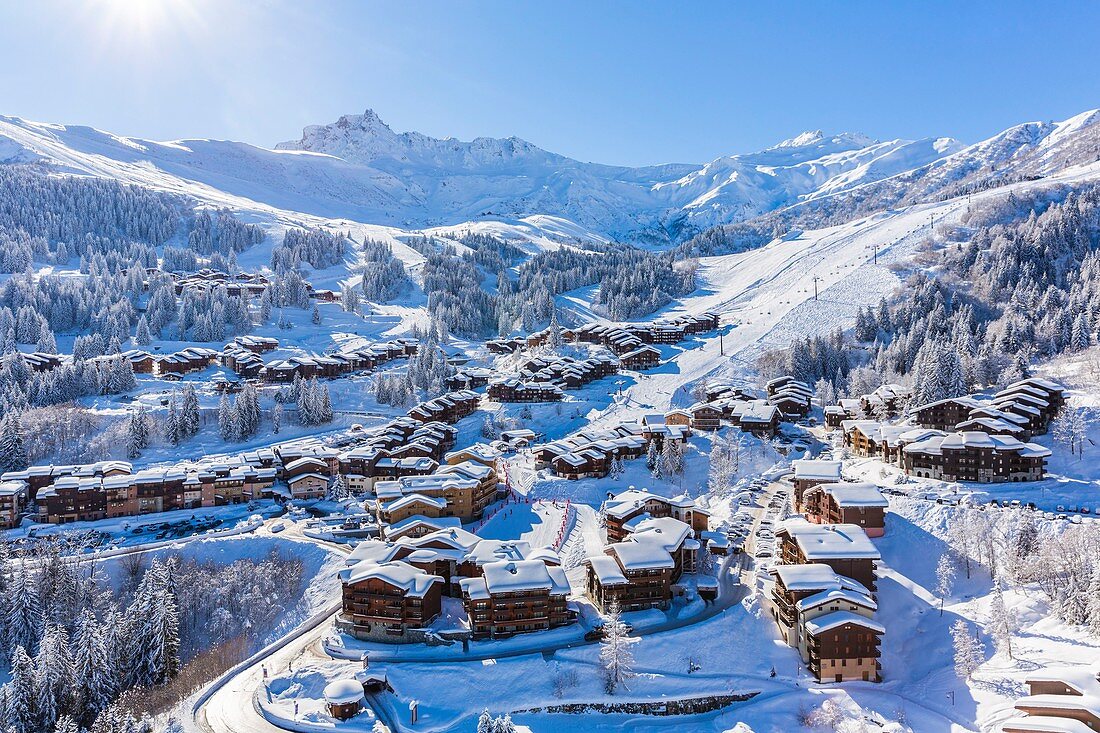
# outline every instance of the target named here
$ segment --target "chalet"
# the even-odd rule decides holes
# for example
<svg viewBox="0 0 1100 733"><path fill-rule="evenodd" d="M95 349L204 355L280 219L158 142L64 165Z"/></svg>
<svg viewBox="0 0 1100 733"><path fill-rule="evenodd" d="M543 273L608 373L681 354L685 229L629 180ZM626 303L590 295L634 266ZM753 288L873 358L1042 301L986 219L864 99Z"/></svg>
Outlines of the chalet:
<svg viewBox="0 0 1100 733"><path fill-rule="evenodd" d="M1001 730L1007 733L1090 733L1100 730L1100 669L1094 665L1083 667L1050 667L1028 674L1025 680L1030 694L1017 700L1014 707L1022 714L1002 724Z"/></svg>
<svg viewBox="0 0 1100 733"><path fill-rule="evenodd" d="M776 407L785 417L805 417L809 414L811 407L812 390L802 382L790 382L776 389L768 398L768 402Z"/></svg>
<svg viewBox="0 0 1100 733"><path fill-rule="evenodd" d="M785 564L826 564L839 574L855 580L874 593L875 589L875 567L880 558L880 554L861 527L849 524L814 524L801 517L792 517L780 523L775 533L777 541L780 545L780 561Z"/></svg>
<svg viewBox="0 0 1100 733"><path fill-rule="evenodd" d="M844 445L853 453L862 457L873 457L880 454L882 447L881 423L871 420L844 420L841 425L844 436Z"/></svg>
<svg viewBox="0 0 1100 733"><path fill-rule="evenodd" d="M603 507L603 512L606 517L606 532L608 542L614 543L626 539L631 530L632 523L651 518L673 518L685 524L696 534L709 530L710 513L696 505L686 494L670 498L657 495L643 490L630 489L613 496L609 496Z"/></svg>
<svg viewBox="0 0 1100 733"><path fill-rule="evenodd" d="M840 428L843 420L853 418L839 405L828 405L823 408L824 419L826 427L831 428Z"/></svg>
<svg viewBox="0 0 1100 733"><path fill-rule="evenodd" d="M463 578L459 583L473 638L500 638L522 633L551 629L566 625L574 619L567 605L570 586L563 567L548 564L539 559L500 560L484 564L481 577Z"/></svg>
<svg viewBox="0 0 1100 733"><path fill-rule="evenodd" d="M782 388L792 384L798 384L805 385L790 375L784 375L772 379L766 382L764 386L766 393L770 396L776 394Z"/></svg>
<svg viewBox="0 0 1100 733"><path fill-rule="evenodd" d="M650 346L641 346L641 347L622 353L619 360L622 366L627 369L636 370L646 370L657 366L660 362L660 353L657 349Z"/></svg>
<svg viewBox="0 0 1100 733"><path fill-rule="evenodd" d="M807 490L820 484L837 482L841 480L841 461L817 459L796 459L791 462L793 473L792 477L793 493L793 505L796 512L802 511L802 498Z"/></svg>
<svg viewBox="0 0 1100 733"><path fill-rule="evenodd" d="M982 432L992 435L1005 435L1020 440L1025 440L1030 437L1030 433L1025 427L1014 421L1007 421L1002 419L989 417L971 417L953 426L953 430L957 432L966 432L973 431Z"/></svg>
<svg viewBox="0 0 1100 733"><path fill-rule="evenodd" d="M965 396L944 399L918 406L909 410L909 416L913 422L922 427L941 430L952 430L959 423L968 419L972 410L982 406L982 402L971 397Z"/></svg>
<svg viewBox="0 0 1100 733"><path fill-rule="evenodd" d="M946 481L969 481L981 483L1035 481L1044 479L1047 459L1051 454L1051 450L1034 443L1024 443L1007 435L992 435L976 431L966 431L935 437L906 445L902 453L903 466L906 474Z"/></svg>
<svg viewBox="0 0 1100 733"><path fill-rule="evenodd" d="M216 362L219 356L219 352L205 347L191 347L181 351L159 357L155 361L153 365L153 375L169 378L203 370Z"/></svg>
<svg viewBox="0 0 1100 733"><path fill-rule="evenodd" d="M447 453L444 457L445 464L455 465L470 461L495 468L501 456L500 452L492 447L479 442L470 446Z"/></svg>
<svg viewBox="0 0 1100 733"><path fill-rule="evenodd" d="M722 413L720 409L708 403L699 402L692 405L687 410L691 417L690 425L693 429L700 430L718 430L721 426ZM666 423L668 416L666 415Z"/></svg>
<svg viewBox="0 0 1100 733"><path fill-rule="evenodd" d="M803 511L808 521L819 524L849 524L861 527L869 537L881 537L885 532L885 514L888 503L878 487L869 483L858 483L837 482L820 484L806 491L802 503Z"/></svg>
<svg viewBox="0 0 1100 733"><path fill-rule="evenodd" d="M61 356L57 354L38 352L27 353L22 355L23 360L32 371L37 372L46 372L51 371L61 366L63 362Z"/></svg>
<svg viewBox="0 0 1100 733"><path fill-rule="evenodd" d="M28 500L28 485L24 480L0 481L0 528L10 529L19 525L24 510Z"/></svg>
<svg viewBox="0 0 1100 733"><path fill-rule="evenodd" d="M849 680L881 681L880 648L884 627L872 618L878 607L867 589L857 582L836 573L825 565L780 565L772 570L773 581L771 603L772 613L786 642L797 649L802 659L820 682L841 682Z"/></svg>
<svg viewBox="0 0 1100 733"><path fill-rule="evenodd" d="M129 361L135 374L153 374L156 363L156 357L147 352L139 350L130 350L122 352L122 356Z"/></svg>
<svg viewBox="0 0 1100 733"><path fill-rule="evenodd" d="M450 390L470 390L486 386L489 382L493 375L492 370L480 367L469 367L459 370L444 379L444 386Z"/></svg>
<svg viewBox="0 0 1100 733"><path fill-rule="evenodd" d="M664 414L664 424L669 425L673 425L690 429L692 421L692 416L691 412L685 409L674 409Z"/></svg>
<svg viewBox="0 0 1100 733"><path fill-rule="evenodd" d="M412 517L419 516L431 518L438 518L446 516L448 501L442 497L427 496L419 493L409 493L378 505L378 520L387 525L399 523Z"/></svg>
<svg viewBox="0 0 1100 733"><path fill-rule="evenodd" d="M866 415L881 418L890 417L898 414L904 401L909 399L912 394L910 389L901 385L890 383L878 387L871 393L861 396L860 401L862 411Z"/></svg>
<svg viewBox="0 0 1100 733"><path fill-rule="evenodd" d="M443 579L402 561L382 562L363 561L339 572L342 588L342 607L336 619L336 628L359 639L397 643L413 641L409 631L425 629L440 614Z"/></svg>
<svg viewBox="0 0 1100 733"><path fill-rule="evenodd" d="M348 720L358 714L362 709L364 698L364 686L358 679L337 679L326 685L323 692L327 713L333 718L340 720Z"/></svg>
<svg viewBox="0 0 1100 733"><path fill-rule="evenodd" d="M943 431L929 428L915 428L904 425L880 425L878 432L879 441L878 445L883 462L904 468L903 453L905 447L910 444L946 435Z"/></svg>
<svg viewBox="0 0 1100 733"><path fill-rule="evenodd" d="M586 593L600 611L606 611L614 601L623 612L654 608L667 609L671 603L672 593L672 577L676 561L658 543L644 542L620 542L609 545L603 554L585 559L586 573Z"/></svg>
<svg viewBox="0 0 1100 733"><path fill-rule="evenodd" d="M250 351L256 354L260 354L277 349L279 346L279 342L276 338L250 335L243 335L235 338L233 342L237 347Z"/></svg>
<svg viewBox="0 0 1100 733"><path fill-rule="evenodd" d="M319 473L310 472L295 475L285 480L290 491L291 498L305 500L323 498L329 486L329 477Z"/></svg>
<svg viewBox="0 0 1100 733"><path fill-rule="evenodd" d="M777 433L780 420L779 410L773 405L760 400L741 403L733 409L733 419L743 432L747 432L762 438L772 438Z"/></svg>
<svg viewBox="0 0 1100 733"><path fill-rule="evenodd" d="M531 403L560 401L563 397L562 389L551 382L524 382L518 379L511 378L489 384L487 391L488 398L493 401L507 403Z"/></svg>
<svg viewBox="0 0 1100 733"><path fill-rule="evenodd" d="M598 478L606 476L610 470L610 457L593 449L586 449L576 452L569 452L553 457L550 462L550 466L556 475L572 480L576 480L584 478Z"/></svg>
<svg viewBox="0 0 1100 733"><path fill-rule="evenodd" d="M454 528L461 528L461 520L456 517L427 517L423 515L414 515L384 527L383 531L386 541L393 542L403 537L418 538L443 530Z"/></svg>

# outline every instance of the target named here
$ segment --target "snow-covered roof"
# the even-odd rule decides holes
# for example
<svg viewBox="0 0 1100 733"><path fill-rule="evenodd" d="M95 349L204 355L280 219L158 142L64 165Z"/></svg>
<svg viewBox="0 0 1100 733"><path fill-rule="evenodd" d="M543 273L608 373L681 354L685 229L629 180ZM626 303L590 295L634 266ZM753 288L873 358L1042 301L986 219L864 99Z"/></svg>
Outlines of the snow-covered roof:
<svg viewBox="0 0 1100 733"><path fill-rule="evenodd" d="M880 559L880 554L862 528L853 524L812 524L802 517L794 517L781 522L777 534L785 533L795 541L808 561L849 558L871 559L876 560Z"/></svg>
<svg viewBox="0 0 1100 733"><path fill-rule="evenodd" d="M468 551L466 559L478 565L484 565L494 562L512 560L527 560L531 550L530 544L522 540L505 540L483 539Z"/></svg>
<svg viewBox="0 0 1100 733"><path fill-rule="evenodd" d="M830 588L799 600L795 605L800 611L834 602L845 602L861 606L873 611L877 609L877 603L869 596L847 588Z"/></svg>
<svg viewBox="0 0 1100 733"><path fill-rule="evenodd" d="M774 406L763 400L755 400L743 403L739 413L739 421L743 423L745 422L756 423L769 423L773 421L778 414L778 409Z"/></svg>
<svg viewBox="0 0 1100 733"><path fill-rule="evenodd" d="M616 585L624 585L628 583L626 576L622 572L618 564L613 558L605 554L587 558L585 562L589 564L592 568L601 585L605 586Z"/></svg>
<svg viewBox="0 0 1100 733"><path fill-rule="evenodd" d="M507 593L529 590L546 590L553 593L569 593L568 581L564 581L564 589L560 578L555 578L555 570L564 577L564 570L555 566L548 566L540 560L503 560L486 564L483 569L485 586L490 594Z"/></svg>
<svg viewBox="0 0 1100 733"><path fill-rule="evenodd" d="M433 506L440 509L447 505L447 501L441 496L426 496L422 494L408 494L388 503L383 507L386 512L395 512L401 508L418 504L425 506Z"/></svg>
<svg viewBox="0 0 1100 733"><path fill-rule="evenodd" d="M692 534L690 526L683 522L671 517L661 517L657 518L649 517L637 523L633 528L630 538L637 542L655 542L667 552L671 552L679 548Z"/></svg>
<svg viewBox="0 0 1100 733"><path fill-rule="evenodd" d="M364 697L364 690L361 682L356 679L341 679L331 682L324 688L323 693L326 702L334 705L351 704L362 701Z"/></svg>
<svg viewBox="0 0 1100 733"><path fill-rule="evenodd" d="M870 629L880 634L885 633L885 627L876 621L849 611L837 611L822 615L806 621L804 625L807 632L811 635L816 635L846 624L851 624Z"/></svg>
<svg viewBox="0 0 1100 733"><path fill-rule="evenodd" d="M1029 716L1010 719L1001 725L1001 730L1024 733L1095 733L1095 731L1082 721L1070 718L1047 715Z"/></svg>
<svg viewBox="0 0 1100 733"><path fill-rule="evenodd" d="M970 408L974 408L982 406L983 402L970 396L956 396L934 401L917 406L910 409L909 414L912 415L922 410L949 404L957 404L964 407Z"/></svg>
<svg viewBox="0 0 1100 733"><path fill-rule="evenodd" d="M795 479L819 479L840 480L842 461L812 459L799 459L791 461Z"/></svg>
<svg viewBox="0 0 1100 733"><path fill-rule="evenodd" d="M784 587L791 591L829 590L841 588L840 578L828 565L820 564L801 564L797 565L779 565L772 568L771 572L779 577Z"/></svg>
<svg viewBox="0 0 1100 733"><path fill-rule="evenodd" d="M624 541L609 545L609 549L617 556L620 564L624 570L671 569L675 567L675 562L671 555L657 542Z"/></svg>
<svg viewBox="0 0 1100 733"><path fill-rule="evenodd" d="M435 583L443 583L443 578L429 574L418 568L405 562L395 561L380 563L363 561L342 572L341 579L348 584L352 584L375 578L395 587L402 589L408 596L423 597Z"/></svg>
<svg viewBox="0 0 1100 733"><path fill-rule="evenodd" d="M878 487L870 483L859 483L837 482L818 485L809 491L821 491L831 495L839 507L887 507L888 503Z"/></svg>

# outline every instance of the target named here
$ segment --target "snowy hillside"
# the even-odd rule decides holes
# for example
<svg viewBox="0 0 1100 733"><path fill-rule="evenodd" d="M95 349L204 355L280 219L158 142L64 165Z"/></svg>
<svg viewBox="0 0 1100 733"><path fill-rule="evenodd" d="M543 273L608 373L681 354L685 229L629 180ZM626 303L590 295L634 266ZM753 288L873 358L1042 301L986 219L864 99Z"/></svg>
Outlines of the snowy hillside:
<svg viewBox="0 0 1100 733"><path fill-rule="evenodd" d="M395 133L370 111L362 115L345 116L332 125L307 127L301 139L269 150L244 143L209 140L158 142L119 136L86 127L36 123L13 117L0 117L0 160L7 162L48 161L69 172L107 177L196 196L216 204L234 205L232 199L247 199L267 207L332 219L339 218L413 229L486 220L511 221L536 216L555 217L608 238L659 242L678 238L713 225L750 218L795 201L845 189L925 165L962 147L951 139L877 142L857 133L827 137L819 132L804 134L761 152L720 158L705 165L672 164L633 168L584 163L546 151L520 139L441 140L416 133Z"/></svg>

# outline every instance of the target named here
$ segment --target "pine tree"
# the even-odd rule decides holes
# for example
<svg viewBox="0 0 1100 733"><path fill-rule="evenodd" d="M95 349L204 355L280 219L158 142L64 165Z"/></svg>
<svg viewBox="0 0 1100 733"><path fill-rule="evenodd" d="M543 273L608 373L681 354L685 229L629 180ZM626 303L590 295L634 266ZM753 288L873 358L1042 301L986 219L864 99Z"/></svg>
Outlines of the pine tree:
<svg viewBox="0 0 1100 733"><path fill-rule="evenodd" d="M23 563L19 563L12 570L12 576L7 599L5 624L9 648L19 647L30 652L36 648L42 623L42 618L38 592L34 578L28 573Z"/></svg>
<svg viewBox="0 0 1100 733"><path fill-rule="evenodd" d="M227 395L223 393L220 399L218 409L218 419L220 435L223 441L234 441L238 439L238 432L239 426L237 413L230 401Z"/></svg>
<svg viewBox="0 0 1100 733"><path fill-rule="evenodd" d="M38 352L53 354L57 354L57 346L53 331L49 327L48 322L44 319L41 323L41 327L40 332L36 346Z"/></svg>
<svg viewBox="0 0 1100 733"><path fill-rule="evenodd" d="M24 470L29 463L24 438L25 433L19 414L10 411L0 422L0 472Z"/></svg>
<svg viewBox="0 0 1100 733"><path fill-rule="evenodd" d="M319 385L319 397L317 401L317 409L316 416L317 422L321 424L331 422L334 417L329 389L327 385Z"/></svg>
<svg viewBox="0 0 1100 733"><path fill-rule="evenodd" d="M662 470L662 474L670 478L680 475L683 471L683 449L682 444L678 441L666 439L660 458L660 462Z"/></svg>
<svg viewBox="0 0 1100 733"><path fill-rule="evenodd" d="M147 417L142 405L138 410L131 412L128 424L127 437L127 455L129 459L134 459L140 456L143 449L147 447L148 443L147 424Z"/></svg>
<svg viewBox="0 0 1100 733"><path fill-rule="evenodd" d="M272 433L278 435L281 429L282 418L284 409L282 402L276 402L271 413Z"/></svg>
<svg viewBox="0 0 1100 733"><path fill-rule="evenodd" d="M179 671L179 612L169 569L165 563L155 560L143 577L126 617L136 621L135 636L131 641L136 654L132 668L134 685L140 686L164 684Z"/></svg>
<svg viewBox="0 0 1100 733"><path fill-rule="evenodd" d="M646 466L651 472L656 470L659 457L659 453L656 441L652 440L648 443L646 458Z"/></svg>
<svg viewBox="0 0 1100 733"><path fill-rule="evenodd" d="M173 391L169 398L169 402L164 425L164 436L167 441L173 445L178 445L184 438L179 410L177 404L176 393Z"/></svg>
<svg viewBox="0 0 1100 733"><path fill-rule="evenodd" d="M68 633L59 625L48 625L45 630L35 662L38 718L44 728L52 727L60 715L71 711L71 695L74 675L72 660L70 655Z"/></svg>
<svg viewBox="0 0 1100 733"><path fill-rule="evenodd" d="M349 494L342 475L338 471L333 478L328 491L329 499L335 501L340 501L348 498Z"/></svg>
<svg viewBox="0 0 1100 733"><path fill-rule="evenodd" d="M140 346L147 346L152 342L153 338L146 316L143 314L138 321L135 333L135 343Z"/></svg>
<svg viewBox="0 0 1100 733"><path fill-rule="evenodd" d="M64 715L59 718L54 728L54 733L80 733L80 729L76 721L69 715Z"/></svg>
<svg viewBox="0 0 1100 733"><path fill-rule="evenodd" d="M46 728L41 723L37 707L37 693L34 663L26 651L22 646L17 646L13 654L10 673L11 679L5 686L6 709L4 713L4 724L15 733L39 733Z"/></svg>
<svg viewBox="0 0 1100 733"><path fill-rule="evenodd" d="M484 709L478 720L476 733L494 733L494 722L492 717L487 709Z"/></svg>
<svg viewBox="0 0 1100 733"><path fill-rule="evenodd" d="M80 720L90 723L109 702L114 691L111 675L111 665L103 637L102 630L91 610L85 607L77 621L73 657L74 689L79 696L76 712Z"/></svg>
<svg viewBox="0 0 1100 733"><path fill-rule="evenodd" d="M552 311L549 326L549 330L548 343L551 348L557 349L562 346L563 341L561 328L556 316L556 311Z"/></svg>
<svg viewBox="0 0 1100 733"><path fill-rule="evenodd" d="M200 410L197 395L193 385L189 384L184 387L182 403L179 418L179 424L183 435L187 437L191 437L197 434L200 428Z"/></svg>
<svg viewBox="0 0 1100 733"><path fill-rule="evenodd" d="M599 657L604 680L604 687L607 694L612 694L633 675L632 668L635 660L629 647L639 639L630 637L626 624L622 621L618 601L611 601L603 620L603 635Z"/></svg>

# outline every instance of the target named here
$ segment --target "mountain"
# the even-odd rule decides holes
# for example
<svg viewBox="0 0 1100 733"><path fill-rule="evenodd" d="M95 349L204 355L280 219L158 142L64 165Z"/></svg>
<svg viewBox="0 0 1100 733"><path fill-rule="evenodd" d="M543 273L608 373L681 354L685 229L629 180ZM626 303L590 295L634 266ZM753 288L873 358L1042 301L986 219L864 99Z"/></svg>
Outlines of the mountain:
<svg viewBox="0 0 1100 733"><path fill-rule="evenodd" d="M438 139L415 132L395 132L371 110L342 117L332 124L306 127L300 139L268 149L244 143L203 139L159 142L117 135L87 127L50 124L0 116L0 163L39 162L63 172L106 177L189 195L209 203L416 229L489 221L515 222L541 216L606 238L655 243L674 242L701 230L799 206L819 207L838 216L940 197L960 187L1003 178L1045 175L1071 164L1095 161L1100 150L1100 113L1088 112L1061 123L1022 124L969 147L949 138L879 141L858 133L806 132L757 152L721 157L701 165L685 163L630 167L583 162L548 151L519 138Z"/></svg>
<svg viewBox="0 0 1100 733"><path fill-rule="evenodd" d="M635 168L586 163L544 150L520 138L477 138L469 142L434 138L416 132L396 133L371 110L359 115L344 116L330 125L306 127L300 140L278 144L276 150L320 153L384 172L406 182L412 194L422 201L430 223L545 214L566 218L609 236L650 236L675 238L689 231L754 216L794 201L897 174L960 149L963 145L950 139L879 142L855 132L826 137L821 131L807 132L758 153L722 157L705 165L673 164Z"/></svg>

